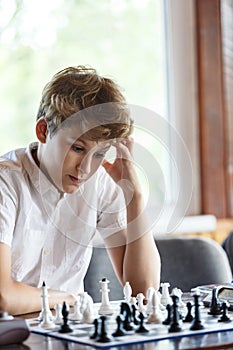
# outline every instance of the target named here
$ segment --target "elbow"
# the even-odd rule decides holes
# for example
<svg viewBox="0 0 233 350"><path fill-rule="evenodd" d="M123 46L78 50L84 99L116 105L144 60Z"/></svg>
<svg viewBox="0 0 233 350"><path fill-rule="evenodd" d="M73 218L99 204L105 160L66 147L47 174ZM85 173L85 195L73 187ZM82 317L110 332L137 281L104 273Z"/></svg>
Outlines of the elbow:
<svg viewBox="0 0 233 350"><path fill-rule="evenodd" d="M9 304L7 296L7 292L2 291L1 289L0 292L0 310L3 311L9 312Z"/></svg>

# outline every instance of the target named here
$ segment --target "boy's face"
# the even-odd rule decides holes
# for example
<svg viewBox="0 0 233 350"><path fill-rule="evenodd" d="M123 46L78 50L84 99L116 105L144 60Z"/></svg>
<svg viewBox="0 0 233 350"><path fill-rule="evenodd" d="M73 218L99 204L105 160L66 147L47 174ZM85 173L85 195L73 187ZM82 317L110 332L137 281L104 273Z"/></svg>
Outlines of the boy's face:
<svg viewBox="0 0 233 350"><path fill-rule="evenodd" d="M71 194L76 192L82 184L90 178L102 163L106 153L109 149L111 145L111 141L93 141L81 136L77 139L74 133L71 129L64 128L57 131L52 137L52 138L48 135L46 139L46 143L41 144L43 151L40 161L40 166L43 171L60 191Z"/></svg>

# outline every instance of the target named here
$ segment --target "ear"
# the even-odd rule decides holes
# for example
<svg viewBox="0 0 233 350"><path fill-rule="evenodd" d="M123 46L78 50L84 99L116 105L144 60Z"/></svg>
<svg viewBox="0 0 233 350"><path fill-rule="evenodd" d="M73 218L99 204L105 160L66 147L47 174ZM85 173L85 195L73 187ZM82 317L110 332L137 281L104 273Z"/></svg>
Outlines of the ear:
<svg viewBox="0 0 233 350"><path fill-rule="evenodd" d="M42 143L46 143L46 139L48 134L48 130L47 121L42 117L37 121L36 126L36 133L38 140Z"/></svg>

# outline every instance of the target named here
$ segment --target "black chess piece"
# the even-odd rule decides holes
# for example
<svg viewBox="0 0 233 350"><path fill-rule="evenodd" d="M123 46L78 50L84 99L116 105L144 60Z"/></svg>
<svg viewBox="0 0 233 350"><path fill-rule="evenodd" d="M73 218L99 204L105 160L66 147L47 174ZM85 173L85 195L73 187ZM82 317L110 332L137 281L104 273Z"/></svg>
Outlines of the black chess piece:
<svg viewBox="0 0 233 350"><path fill-rule="evenodd" d="M228 303L224 302L222 304L222 311L223 311L222 315L219 319L218 322L230 322L232 321L228 314Z"/></svg>
<svg viewBox="0 0 233 350"><path fill-rule="evenodd" d="M192 322L194 318L191 312L192 310L193 305L192 304L191 302L187 302L186 306L187 308L187 314L183 320L183 322Z"/></svg>
<svg viewBox="0 0 233 350"><path fill-rule="evenodd" d="M138 333L145 333L150 331L144 326L144 321L145 317L143 313L141 312L140 311L139 317L140 321L140 325L139 326L136 330L135 332Z"/></svg>
<svg viewBox="0 0 233 350"><path fill-rule="evenodd" d="M68 333L73 332L73 329L69 326L68 321L69 310L68 306L66 302L63 302L62 310L63 322L63 323L58 331L60 333Z"/></svg>
<svg viewBox="0 0 233 350"><path fill-rule="evenodd" d="M117 326L117 328L115 332L111 334L113 335L112 336L116 337L120 337L126 335L125 331L123 329L123 320L122 315L118 315L116 318Z"/></svg>
<svg viewBox="0 0 233 350"><path fill-rule="evenodd" d="M94 326L94 332L90 337L90 339L94 339L97 338L98 334L99 336L98 331L99 321L96 317L96 320L95 318L93 322Z"/></svg>
<svg viewBox="0 0 233 350"><path fill-rule="evenodd" d="M162 323L165 325L169 325L171 323L172 307L170 304L167 304L166 308L167 312L167 317Z"/></svg>
<svg viewBox="0 0 233 350"><path fill-rule="evenodd" d="M217 287L213 288L212 293L212 297L210 307L209 314L214 316L215 315L220 315L222 312L221 304L218 298L217 293L217 288L215 288Z"/></svg>
<svg viewBox="0 0 233 350"><path fill-rule="evenodd" d="M194 294L194 306L195 314L194 319L190 328L190 330L200 330L205 328L201 321L200 317L200 313L199 294Z"/></svg>
<svg viewBox="0 0 233 350"><path fill-rule="evenodd" d="M132 324L132 316L131 312L130 307L127 302L122 302L121 305L120 310L120 314L124 315L123 316L123 326L124 330L129 331L130 331L134 330L134 326Z"/></svg>
<svg viewBox="0 0 233 350"><path fill-rule="evenodd" d="M105 343L107 342L111 342L113 340L112 337L107 334L107 326L106 324L107 318L106 316L102 316L100 317L101 323L101 329L99 334L97 338L96 339L97 342Z"/></svg>
<svg viewBox="0 0 233 350"><path fill-rule="evenodd" d="M131 306L132 312L132 318L134 325L138 325L140 321L139 320L136 315L136 312L137 310L135 305L133 305Z"/></svg>
<svg viewBox="0 0 233 350"><path fill-rule="evenodd" d="M175 332L179 332L183 330L182 329L180 325L179 318L180 320L180 315L178 309L178 303L179 299L178 296L174 295L171 296L173 302L172 309L172 321L168 330L171 333Z"/></svg>

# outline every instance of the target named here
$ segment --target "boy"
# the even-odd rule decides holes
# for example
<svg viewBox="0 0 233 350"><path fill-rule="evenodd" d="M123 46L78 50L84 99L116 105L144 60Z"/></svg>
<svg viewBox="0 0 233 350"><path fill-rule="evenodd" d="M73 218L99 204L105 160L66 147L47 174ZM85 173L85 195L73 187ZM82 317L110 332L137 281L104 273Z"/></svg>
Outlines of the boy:
<svg viewBox="0 0 233 350"><path fill-rule="evenodd" d="M97 230L101 234L107 249L116 274L122 284L129 280L135 295L151 286L158 288L160 272L160 258L151 233L147 231L143 213L142 195L131 157L133 141L130 136L132 129L132 121L127 110L125 100L118 87L112 80L99 76L94 69L80 66L65 69L57 73L44 88L36 123L36 134L39 142L33 143L26 149L19 149L8 153L1 158L0 168L0 308L12 314L20 314L41 310L41 286L44 280L49 287L50 307L65 300L72 305L77 293L83 291L83 280L91 258L91 249L88 247ZM116 158L111 164L105 160L105 154L112 145L116 151Z"/></svg>

